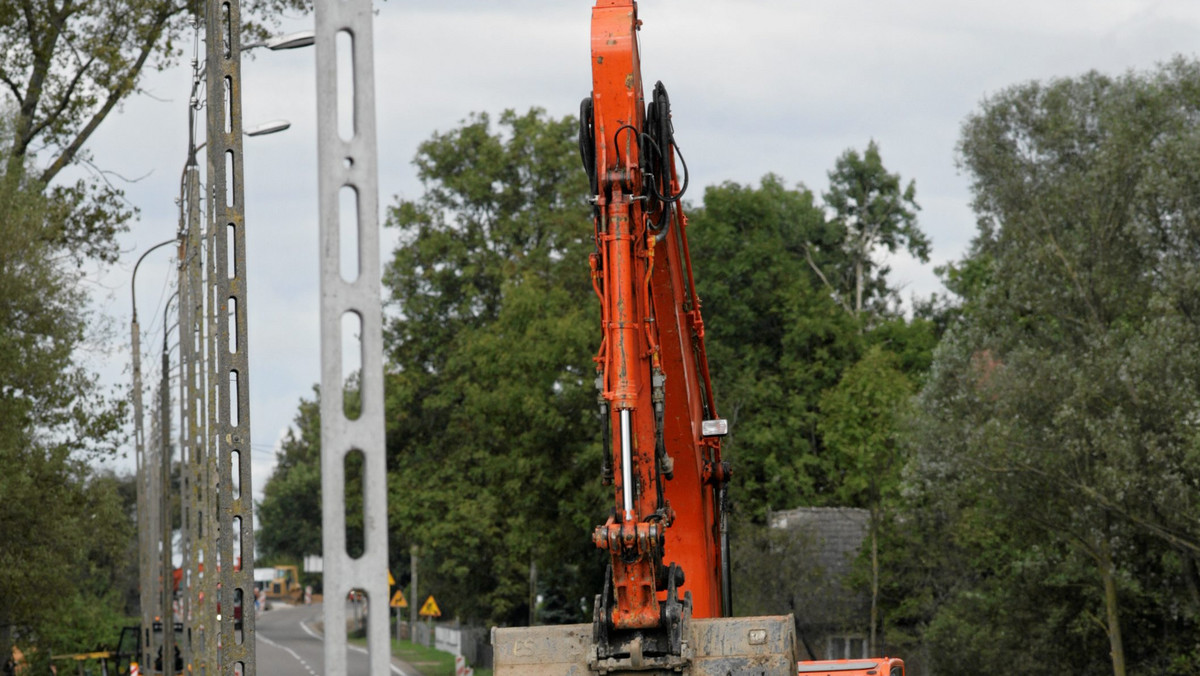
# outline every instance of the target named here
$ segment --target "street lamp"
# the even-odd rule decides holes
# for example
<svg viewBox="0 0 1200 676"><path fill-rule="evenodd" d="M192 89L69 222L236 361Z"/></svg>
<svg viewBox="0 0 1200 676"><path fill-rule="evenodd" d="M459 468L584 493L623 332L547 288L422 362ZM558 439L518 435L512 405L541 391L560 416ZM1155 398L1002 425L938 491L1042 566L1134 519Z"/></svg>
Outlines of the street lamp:
<svg viewBox="0 0 1200 676"><path fill-rule="evenodd" d="M242 132L245 137L255 137L268 135L288 130L291 125L290 121L282 119L276 119L261 123ZM185 188L188 168L197 167L196 154L207 145L207 140L193 147L189 146L188 158L181 173L180 186L180 198L177 203L182 213L185 208L187 192Z"/></svg>
<svg viewBox="0 0 1200 676"><path fill-rule="evenodd" d="M288 50L310 46L315 43L315 31L310 29L283 35L273 36L264 40L255 41L243 45L240 50L243 53L259 47L265 47L273 51ZM206 74L207 64L201 66L195 58L192 63L193 78L189 109L189 162L194 163L194 154L206 144L194 145L195 133L194 129L195 112L199 107L198 93L200 84ZM265 124L276 124L280 122L283 126L253 133L254 129L244 132L247 136L263 135L290 128L290 122L279 120Z"/></svg>
<svg viewBox="0 0 1200 676"><path fill-rule="evenodd" d="M305 30L285 35L274 36L265 40L254 41L241 47L242 52L248 51L255 48L264 46L274 51L304 47L313 45L315 41L315 30Z"/></svg>
<svg viewBox="0 0 1200 676"><path fill-rule="evenodd" d="M291 124L289 121L282 119L275 119L257 125L243 131L244 135L248 137L255 137L280 132L289 129Z"/></svg>

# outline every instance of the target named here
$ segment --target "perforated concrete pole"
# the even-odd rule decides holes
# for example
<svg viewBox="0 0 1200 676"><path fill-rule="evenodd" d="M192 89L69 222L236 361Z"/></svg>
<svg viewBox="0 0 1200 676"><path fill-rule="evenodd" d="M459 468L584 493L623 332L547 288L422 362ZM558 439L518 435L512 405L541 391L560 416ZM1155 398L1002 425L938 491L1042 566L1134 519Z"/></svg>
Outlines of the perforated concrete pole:
<svg viewBox="0 0 1200 676"><path fill-rule="evenodd" d="M209 506L212 479L208 471L207 401L206 322L204 233L206 226L202 219L199 168L193 161L186 169L184 203L186 216L185 265L181 278L187 301L181 304L181 310L187 314L186 319L181 316L181 324L189 327L181 336L181 356L185 421L181 421L186 459L182 474L186 478L185 569L185 665L191 665L191 674L207 674L216 662L215 640L210 636L214 612L213 589L204 583L216 573L212 565L203 565L213 557L213 512Z"/></svg>
<svg viewBox="0 0 1200 676"><path fill-rule="evenodd" d="M386 465L384 451L382 334L372 23L371 0L316 0L316 36L320 229L321 331L322 376L321 383L323 534L325 589L325 676L346 675L346 597L353 589L365 592L369 605L367 629L370 676L387 676L391 662L388 626ZM347 456L361 452L364 552L353 559L347 550L345 512ZM361 410L355 419L348 417L344 405L343 357L347 338L361 350ZM342 241L356 241L357 256L341 256ZM343 321L358 326L359 341L343 332ZM353 270L341 269L341 260L357 259ZM339 80L346 86L347 99L339 102ZM343 198L353 207L340 209ZM344 50L346 58L339 59L339 50Z"/></svg>
<svg viewBox="0 0 1200 676"><path fill-rule="evenodd" d="M238 0L209 0L206 13L207 130L211 216L215 279L210 287L215 294L216 315L214 348L217 371L213 389L218 394L217 421L209 430L219 436L216 444L218 547L220 591L218 621L220 639L219 672L222 676L254 676L255 670L252 492L250 450L251 434L247 332L247 306L240 68L240 4Z"/></svg>

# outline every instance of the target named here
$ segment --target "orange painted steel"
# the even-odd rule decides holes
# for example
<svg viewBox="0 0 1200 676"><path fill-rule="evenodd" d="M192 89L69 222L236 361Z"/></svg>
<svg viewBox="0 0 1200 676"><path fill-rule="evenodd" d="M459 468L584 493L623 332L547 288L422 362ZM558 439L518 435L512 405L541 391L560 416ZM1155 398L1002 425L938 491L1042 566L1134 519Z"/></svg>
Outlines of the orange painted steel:
<svg viewBox="0 0 1200 676"><path fill-rule="evenodd" d="M701 421L716 418L704 346L703 325L692 278L686 235L687 221L677 204L660 196L680 194L672 146L655 148L670 157L670 179L645 175L641 155L650 141L645 130L647 116L637 38L639 26L636 1L598 0L593 8L591 43L593 82L591 104L595 159L595 234L598 253L591 258L592 282L600 299L603 337L596 360L610 417L615 515L593 533L595 545L610 552L613 570L611 625L618 629L645 629L662 625L670 563L679 564L685 578L678 595L690 592L694 617L721 617L721 551L719 546L717 486L728 477L728 466L721 464L719 440L701 438ZM622 418L628 420L628 452L624 448Z"/></svg>

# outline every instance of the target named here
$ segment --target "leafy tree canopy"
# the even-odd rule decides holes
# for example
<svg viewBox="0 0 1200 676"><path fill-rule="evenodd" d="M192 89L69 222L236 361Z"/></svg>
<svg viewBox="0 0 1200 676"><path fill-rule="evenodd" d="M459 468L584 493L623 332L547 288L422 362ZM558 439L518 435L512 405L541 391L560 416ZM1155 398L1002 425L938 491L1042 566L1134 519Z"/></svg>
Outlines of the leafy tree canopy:
<svg viewBox="0 0 1200 676"><path fill-rule="evenodd" d="M734 500L761 524L769 508L841 504L843 477L856 471L848 454L830 448L821 429L823 393L837 385L848 368L857 362L870 344L901 356L898 367L918 379L927 367L934 342L934 326L925 319L907 319L892 312L882 300L895 294L887 285L886 269L879 270L863 298L880 299L858 314L843 299L854 296L854 287L833 287L832 271L853 269L856 248L845 227L826 218L824 210L806 187L788 188L778 176L768 174L757 187L728 183L706 189L703 207L693 211L689 233L699 295L703 301L710 361L719 412L731 421L731 433L723 447L734 465ZM866 165L878 186L872 189L876 199L904 203L897 178L882 169L877 150L869 151ZM863 165L864 159L849 151L838 165ZM906 222L912 239L925 241L913 222Z"/></svg>
<svg viewBox="0 0 1200 676"><path fill-rule="evenodd" d="M603 563L586 535L604 519L609 501L599 479L600 453L593 357L599 335L597 303L589 281L587 257L594 249L585 173L579 170L573 119L552 120L537 109L526 114L478 115L422 144L414 161L426 190L418 200L401 200L389 212L388 224L401 230L401 242L384 274L394 312L386 331L388 370L386 385L393 562L406 560L411 544L421 546L422 590L432 589L446 611L467 619L520 623L528 618L528 570L534 562L548 604L541 618L565 622L601 588ZM901 462L893 455L860 462L858 445L832 449L825 440L823 401L854 364L864 360L852 392L884 392L879 398L829 409L845 419L828 428L847 440L881 419L895 420L898 398L927 368L934 338L930 322L901 318L874 301L861 315L846 311L814 268L840 269L849 263L844 229L829 221L809 190L768 174L757 187L729 183L710 188L688 226L719 410L734 426L725 448L735 467L735 499L748 519L762 523L769 508L869 502L865 491L840 487L851 474L861 488L867 470L894 486ZM315 471L286 468L269 484L260 515L268 515L271 501L316 480ZM875 270L872 294L890 295L884 270Z"/></svg>
<svg viewBox="0 0 1200 676"><path fill-rule="evenodd" d="M314 387L314 399L301 399L293 426L288 429L277 453L277 461L273 474L264 485L262 501L257 504L257 516L260 529L256 536L256 544L263 559L299 561L306 555L320 553L322 549L322 520L321 501L319 391Z"/></svg>
<svg viewBox="0 0 1200 676"><path fill-rule="evenodd" d="M505 111L496 130L487 114L476 115L452 132L437 135L420 146L415 164L427 190L419 201L400 201L389 213L388 224L401 230L403 238L384 277L397 313L387 331L391 522L405 553L409 542L421 545L423 560L436 571L421 584L438 595L444 610L468 618L524 623L528 616L528 571L532 559L549 578L563 577L551 569L591 561L603 566L585 534L604 517L598 473L600 464L592 355L599 316L588 276L587 256L593 249L586 179L578 164L575 120L553 120L537 109L522 115ZM594 571L584 575L588 598L599 588Z"/></svg>
<svg viewBox="0 0 1200 676"><path fill-rule="evenodd" d="M87 633L87 626L68 622L74 609L91 604L98 607L90 616L120 617L125 602L117 579L132 535L130 516L120 498L116 483L94 475L88 461L113 454L120 443L124 404L104 396L93 376L75 362L76 353L89 337L86 299L78 284L79 272L64 255L60 239L65 216L27 174L0 173L0 304L0 463L11 469L0 477L0 533L5 544L0 549L0 652L7 655L11 641L48 646L64 651L92 645L103 637Z"/></svg>
<svg viewBox="0 0 1200 676"><path fill-rule="evenodd" d="M993 96L965 123L959 154L972 179L980 232L958 278L967 294L966 311L937 351L932 372L921 398L918 452L911 471L928 509L944 511L966 544L960 588L948 593L942 614L934 617L935 639L966 661L996 648L996 637L1025 635L1037 624L1086 645L1105 645L1114 674L1147 671L1171 673L1198 651L1194 638L1200 614L1196 572L1200 525L1195 516L1200 457L1196 452L1200 350L1196 345L1197 255L1200 242L1200 156L1200 64L1178 59L1151 72L1111 77L1092 72L1079 77L1018 85ZM1037 604L1016 604L995 617L986 637L969 633L965 619L1036 589ZM1078 671L1080 664L1063 662L1061 646L1046 646L1041 663ZM1056 575L1026 576L1022 570L1058 571Z"/></svg>
<svg viewBox="0 0 1200 676"><path fill-rule="evenodd" d="M895 292L889 288L886 278L889 269L873 260L880 248L894 254L900 247L924 263L928 261L930 242L916 222L915 180L902 187L899 175L886 171L877 144L872 139L862 155L850 148L836 161L834 169L829 172L830 189L823 195L825 206L834 213L830 226L841 254L826 274L809 256L814 269L835 292L842 306L860 318L869 303L884 303L893 299ZM875 313L886 312L887 305L875 308Z"/></svg>
<svg viewBox="0 0 1200 676"><path fill-rule="evenodd" d="M197 0L115 0L108 2L79 2L75 0L0 0L0 41L6 48L0 53L0 107L12 107L12 118L1 157L7 174L29 172L36 183L46 190L56 208L70 214L58 236L72 249L81 249L88 257L113 262L118 254L114 240L132 213L119 188L106 181L84 146L106 117L137 90L147 69L164 68L180 56L193 25L192 18L204 5ZM245 37L263 37L282 10L305 11L311 6L310 0L248 0L241 3ZM80 163L92 169L93 177L65 185L54 182L65 168Z"/></svg>

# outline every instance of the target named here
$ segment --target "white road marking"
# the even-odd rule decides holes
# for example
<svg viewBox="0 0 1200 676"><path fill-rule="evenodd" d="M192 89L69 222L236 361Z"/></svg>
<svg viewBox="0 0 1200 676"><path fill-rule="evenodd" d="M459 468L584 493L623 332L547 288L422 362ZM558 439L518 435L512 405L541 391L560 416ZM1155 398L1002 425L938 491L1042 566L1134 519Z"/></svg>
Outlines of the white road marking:
<svg viewBox="0 0 1200 676"><path fill-rule="evenodd" d="M280 649L288 653L292 656L313 676L318 676L317 672L314 671L310 665L294 651L287 647L273 641L265 636L261 632L256 632L258 640L262 640L269 645Z"/></svg>
<svg viewBox="0 0 1200 676"><path fill-rule="evenodd" d="M323 636L317 633L312 629L303 621L298 624L304 631L314 638L323 641ZM400 676L414 676L397 665L393 663L389 660L389 665L392 671ZM347 643L348 648L369 656L368 650L355 645Z"/></svg>

